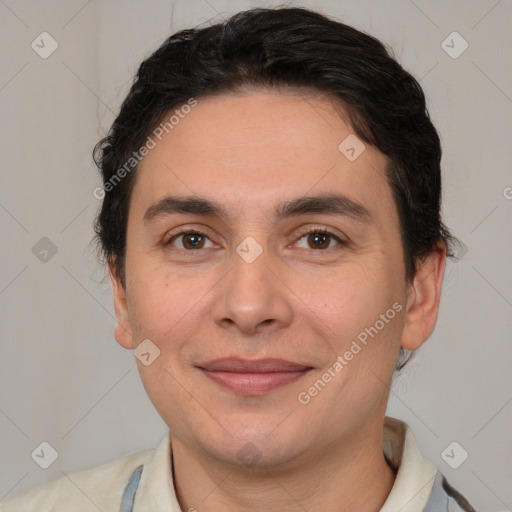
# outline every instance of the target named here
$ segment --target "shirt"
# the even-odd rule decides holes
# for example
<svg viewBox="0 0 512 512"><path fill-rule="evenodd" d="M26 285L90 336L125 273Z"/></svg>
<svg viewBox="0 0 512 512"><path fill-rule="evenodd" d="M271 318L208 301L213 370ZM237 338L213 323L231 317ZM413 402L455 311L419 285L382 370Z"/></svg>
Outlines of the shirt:
<svg viewBox="0 0 512 512"><path fill-rule="evenodd" d="M175 494L171 460L171 440L169 431L156 449L141 451L92 468L72 473L19 495L0 505L0 512L99 512L182 512ZM448 483L446 479L430 461L422 456L418 449L411 429L405 422L389 417L385 417L383 437L383 451L386 459L396 472L394 484L380 512L476 512L466 499Z"/></svg>

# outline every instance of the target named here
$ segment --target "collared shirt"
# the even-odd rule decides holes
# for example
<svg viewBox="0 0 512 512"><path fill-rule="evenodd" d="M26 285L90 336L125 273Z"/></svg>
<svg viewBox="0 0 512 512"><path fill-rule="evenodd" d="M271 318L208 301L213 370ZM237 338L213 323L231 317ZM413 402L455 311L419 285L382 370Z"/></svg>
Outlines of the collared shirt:
<svg viewBox="0 0 512 512"><path fill-rule="evenodd" d="M156 449L141 451L96 467L70 474L26 492L0 505L0 512L99 512L182 512L175 493L171 461L171 439L169 431ZM387 461L397 471L394 484L380 512L476 512L465 498L448 484L445 478L430 461L422 456L417 447L413 433L407 423L386 416L383 437L383 451Z"/></svg>

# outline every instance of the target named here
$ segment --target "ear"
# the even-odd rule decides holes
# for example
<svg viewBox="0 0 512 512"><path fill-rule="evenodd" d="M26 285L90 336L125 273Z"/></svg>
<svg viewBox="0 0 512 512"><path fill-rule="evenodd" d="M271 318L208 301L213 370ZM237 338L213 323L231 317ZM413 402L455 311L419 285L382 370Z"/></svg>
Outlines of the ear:
<svg viewBox="0 0 512 512"><path fill-rule="evenodd" d="M428 255L417 270L412 283L408 286L408 292L405 323L401 346L409 350L416 350L431 336L436 324L439 308L442 284L446 260L446 247L443 243Z"/></svg>
<svg viewBox="0 0 512 512"><path fill-rule="evenodd" d="M114 307L117 320L115 331L115 337L118 343L123 347L127 349L134 349L131 325L130 323L125 290L117 275L117 272L113 261L109 261L109 270L113 291Z"/></svg>

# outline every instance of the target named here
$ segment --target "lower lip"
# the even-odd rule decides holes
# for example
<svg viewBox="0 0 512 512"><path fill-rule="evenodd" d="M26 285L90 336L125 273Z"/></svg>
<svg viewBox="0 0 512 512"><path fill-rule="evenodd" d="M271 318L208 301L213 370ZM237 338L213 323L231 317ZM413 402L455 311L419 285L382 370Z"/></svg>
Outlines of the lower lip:
<svg viewBox="0 0 512 512"><path fill-rule="evenodd" d="M282 386L293 382L299 379L308 373L310 369L300 371L286 372L258 373L241 373L217 371L211 371L200 369L206 376L219 384L230 389L238 394L245 395L258 395L275 389Z"/></svg>

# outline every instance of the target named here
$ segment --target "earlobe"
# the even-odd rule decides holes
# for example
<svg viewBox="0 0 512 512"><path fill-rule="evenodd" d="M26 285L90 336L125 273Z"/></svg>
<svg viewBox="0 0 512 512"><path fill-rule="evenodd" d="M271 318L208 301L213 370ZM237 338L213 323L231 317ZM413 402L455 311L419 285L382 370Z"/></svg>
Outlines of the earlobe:
<svg viewBox="0 0 512 512"><path fill-rule="evenodd" d="M118 277L114 262L110 261L109 264L109 272L112 284L114 305L117 322L115 330L115 339L121 346L127 349L133 349L133 339L131 326L129 318L126 296L126 292Z"/></svg>
<svg viewBox="0 0 512 512"><path fill-rule="evenodd" d="M436 324L439 308L442 284L446 260L446 246L442 243L438 248L431 252L420 265L408 290L405 324L401 346L409 350L416 350L431 336Z"/></svg>

